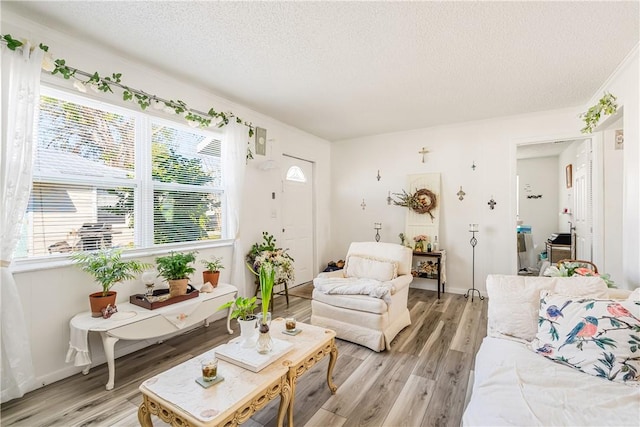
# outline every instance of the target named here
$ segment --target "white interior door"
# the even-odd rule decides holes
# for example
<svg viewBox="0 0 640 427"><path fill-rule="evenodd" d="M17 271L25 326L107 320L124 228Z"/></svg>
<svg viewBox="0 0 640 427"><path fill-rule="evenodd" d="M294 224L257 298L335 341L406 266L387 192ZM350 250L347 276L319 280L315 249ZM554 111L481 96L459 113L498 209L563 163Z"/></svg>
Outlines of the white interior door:
<svg viewBox="0 0 640 427"><path fill-rule="evenodd" d="M314 276L314 226L313 203L313 166L311 162L283 155L283 211L283 248L289 248L289 253L294 258L295 278L293 286L313 280Z"/></svg>
<svg viewBox="0 0 640 427"><path fill-rule="evenodd" d="M592 166L591 145L591 140L587 139L580 144L577 150L573 185L575 196L574 216L575 226L575 244L576 246L575 255L577 259L592 261L593 256L592 245L592 195L591 170Z"/></svg>

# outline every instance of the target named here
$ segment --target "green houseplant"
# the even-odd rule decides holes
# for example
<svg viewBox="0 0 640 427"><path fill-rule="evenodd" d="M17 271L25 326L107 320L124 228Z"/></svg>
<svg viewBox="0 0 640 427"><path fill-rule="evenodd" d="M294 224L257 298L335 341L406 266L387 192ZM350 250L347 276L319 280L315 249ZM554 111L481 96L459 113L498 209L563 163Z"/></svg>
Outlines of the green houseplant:
<svg viewBox="0 0 640 427"><path fill-rule="evenodd" d="M169 255L156 258L158 276L166 279L169 284L170 294L170 298L186 294L189 280L189 275L195 272L195 268L193 264L196 260L195 256L196 252L187 252L185 253L172 251Z"/></svg>
<svg viewBox="0 0 640 427"><path fill-rule="evenodd" d="M233 308L230 317L233 319L238 319L244 321L249 321L257 319L254 312L257 307L257 297L246 298L239 296L236 299L228 302L219 307L218 310Z"/></svg>
<svg viewBox="0 0 640 427"><path fill-rule="evenodd" d="M236 299L228 302L219 307L218 310L231 308L230 318L236 318L240 326L242 342L243 347L249 347L255 344L252 339L255 333L255 327L256 317L254 312L257 307L257 297L246 298L239 296Z"/></svg>
<svg viewBox="0 0 640 427"><path fill-rule="evenodd" d="M92 252L78 252L71 255L72 261L84 271L92 275L97 283L102 287L102 291L90 294L90 300L92 316L97 317L102 316L101 310L110 304L115 306L116 292L110 290L115 284L125 280L130 280L135 278L137 274L141 273L151 265L134 260L122 260L122 251L119 249L103 249Z"/></svg>
<svg viewBox="0 0 640 427"><path fill-rule="evenodd" d="M203 273L203 283L209 282L214 288L217 287L219 281L220 271L222 269L224 269L224 265L222 263L222 257L214 257L210 260L205 259L200 261L204 264L206 269Z"/></svg>

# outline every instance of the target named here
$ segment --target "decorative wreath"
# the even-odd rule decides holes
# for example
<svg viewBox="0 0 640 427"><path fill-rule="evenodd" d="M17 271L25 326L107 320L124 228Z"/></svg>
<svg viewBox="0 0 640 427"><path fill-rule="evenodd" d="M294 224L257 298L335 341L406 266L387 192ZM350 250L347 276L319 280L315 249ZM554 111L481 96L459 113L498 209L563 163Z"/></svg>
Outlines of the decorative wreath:
<svg viewBox="0 0 640 427"><path fill-rule="evenodd" d="M428 213L431 216L432 220L435 218L432 212L437 206L437 196L431 191L425 188L417 190L414 194L409 194L403 190L402 194L397 193L395 194L400 200L394 200L395 205L407 207L420 214Z"/></svg>

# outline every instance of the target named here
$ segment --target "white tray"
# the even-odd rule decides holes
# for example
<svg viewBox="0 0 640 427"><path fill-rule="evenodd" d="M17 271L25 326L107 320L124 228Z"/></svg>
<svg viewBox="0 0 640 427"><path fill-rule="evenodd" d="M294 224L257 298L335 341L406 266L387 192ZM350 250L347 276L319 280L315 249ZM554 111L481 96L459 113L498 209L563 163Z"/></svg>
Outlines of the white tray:
<svg viewBox="0 0 640 427"><path fill-rule="evenodd" d="M248 347L243 347L243 342L239 340L237 341L231 341L215 348L216 356L222 360L232 363L254 372L258 372L266 367L293 349L293 343L277 339L273 339L273 347L272 351L266 354L261 354L256 350L255 346Z"/></svg>

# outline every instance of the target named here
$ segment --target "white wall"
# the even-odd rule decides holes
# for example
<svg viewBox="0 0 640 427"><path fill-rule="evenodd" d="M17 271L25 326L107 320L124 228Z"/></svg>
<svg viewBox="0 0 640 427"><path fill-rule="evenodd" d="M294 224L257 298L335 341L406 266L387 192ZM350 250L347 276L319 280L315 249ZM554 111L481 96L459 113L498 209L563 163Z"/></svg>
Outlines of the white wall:
<svg viewBox="0 0 640 427"><path fill-rule="evenodd" d="M609 92L616 96L618 104L623 108L624 133L625 139L622 170L622 204L621 208L622 218L621 227L623 231L622 236L622 277L613 277L619 287L630 289L640 286L640 230L640 82L639 49L637 44L636 47L614 73L593 96L587 105L595 105L604 92ZM605 224L604 230L611 229L611 224ZM606 209L614 209L618 207L605 206ZM606 169L603 174L609 174ZM604 200L598 202L605 204Z"/></svg>
<svg viewBox="0 0 640 427"><path fill-rule="evenodd" d="M91 72L96 70L101 74L122 73L125 84L168 99L182 99L194 108L205 111L212 107L224 111L232 111L244 119L266 129L269 147L268 158L278 159L283 152L314 162L316 182L314 213L318 236L315 243L315 261L317 269L328 254L330 188L325 183L329 181L330 144L326 141L224 99L197 87L105 50L101 50L82 41L64 34L61 30L35 23L7 12L2 17L3 32L49 45L53 57L66 59L69 65ZM80 369L64 363L69 341L69 320L77 313L88 310L88 294L99 289L88 276L75 267L65 265L55 268L15 273L30 335L35 373L40 386L76 373ZM280 172L263 172L258 169L258 164L266 158L257 155L248 165L245 182L244 207L240 228L240 238L246 250L261 237L262 230L279 236L281 214L279 200L271 201L271 191L280 194ZM214 255L223 256L226 267L222 272L221 281L229 282L233 251L230 242L214 244L209 248L199 250L199 258ZM140 280L115 286L119 302L128 301L129 295L142 292L144 288ZM123 355L153 342L120 342L116 346L116 356ZM91 337L94 362L98 364L105 361L99 337ZM245 283L234 283L244 295L253 292L252 278L248 274ZM44 76L46 81L65 88L70 88L70 82L54 77ZM107 98L111 102L137 109L137 105L126 103L118 95ZM202 264L194 275L194 283L201 283ZM140 259L152 262L157 253ZM271 218L272 207L277 210L276 219Z"/></svg>
<svg viewBox="0 0 640 427"><path fill-rule="evenodd" d="M558 156L523 159L517 161L517 170L520 188L519 193L520 197L519 202L519 217L523 224L532 226L533 251L537 261L537 255L546 250L545 243L550 234L557 232L557 219L559 215L558 194L559 177L556 172L558 168ZM542 198L529 198L526 196L536 196L541 194Z"/></svg>
<svg viewBox="0 0 640 427"><path fill-rule="evenodd" d="M555 137L578 137L579 133L578 109L568 109L521 116L516 116L353 139L334 143L331 154L332 184L332 251L330 259L343 258L350 241L374 240L373 222L382 222L381 242L399 242L398 235L404 228L405 208L386 204L387 191L400 192L406 185L406 175L414 173L440 172L442 176L439 245L447 250L447 289L465 292L471 285L471 254L469 223L478 223L481 231L477 234L475 283L484 293L486 275L490 273L514 274L517 270L516 235L516 145L531 141L547 141ZM418 152L424 145L430 151L424 164ZM456 195L461 185L467 194L461 202ZM498 204L493 211L487 204L492 196ZM378 168L382 177L380 181L375 180ZM366 203L366 210L360 207L363 198ZM474 161L477 167L474 171L471 167Z"/></svg>
<svg viewBox="0 0 640 427"><path fill-rule="evenodd" d="M603 209L622 209L622 274L613 278L619 287L630 289L640 286L640 193L640 122L638 47L585 105L570 109L429 128L359 138L336 142L331 152L332 188L332 225L331 256L326 260L343 258L350 241L373 240L373 222L383 222L382 241L399 242L397 236L404 228L404 208L386 205L387 191L399 192L404 188L407 173L442 172L440 246L447 249L448 290L465 291L471 284L471 249L469 243L468 223L480 223L476 253L476 286L484 290L484 279L488 273L512 274L517 270L515 234L516 221L515 178L516 163L515 156L516 145L558 139L578 139L585 136L579 132L584 125L578 116L599 100L605 90L613 93L624 110L625 149L624 153L622 207L601 205ZM430 150L425 163L421 163L418 152L423 145ZM560 191L560 203L572 201L570 191ZM461 184L467 195L463 201L458 200L456 194ZM487 203L492 195L498 203L495 210L489 210ZM564 175L564 159L559 159L559 167ZM378 168L383 178L378 182L375 178ZM359 206L364 197L367 205L364 211ZM559 218L559 227L566 223L566 219ZM470 167L474 161L478 167L474 172ZM596 134L592 136L597 141L602 137Z"/></svg>
<svg viewBox="0 0 640 427"><path fill-rule="evenodd" d="M601 267L602 271L610 274L613 279L624 276L623 269L623 242L622 238L623 232L623 212L621 208L623 204L623 193L624 179L623 170L625 150L615 150L615 130L623 128L622 120L618 120L609 130L604 131L603 139L604 179L604 206L620 207L620 209L604 209L604 260Z"/></svg>

